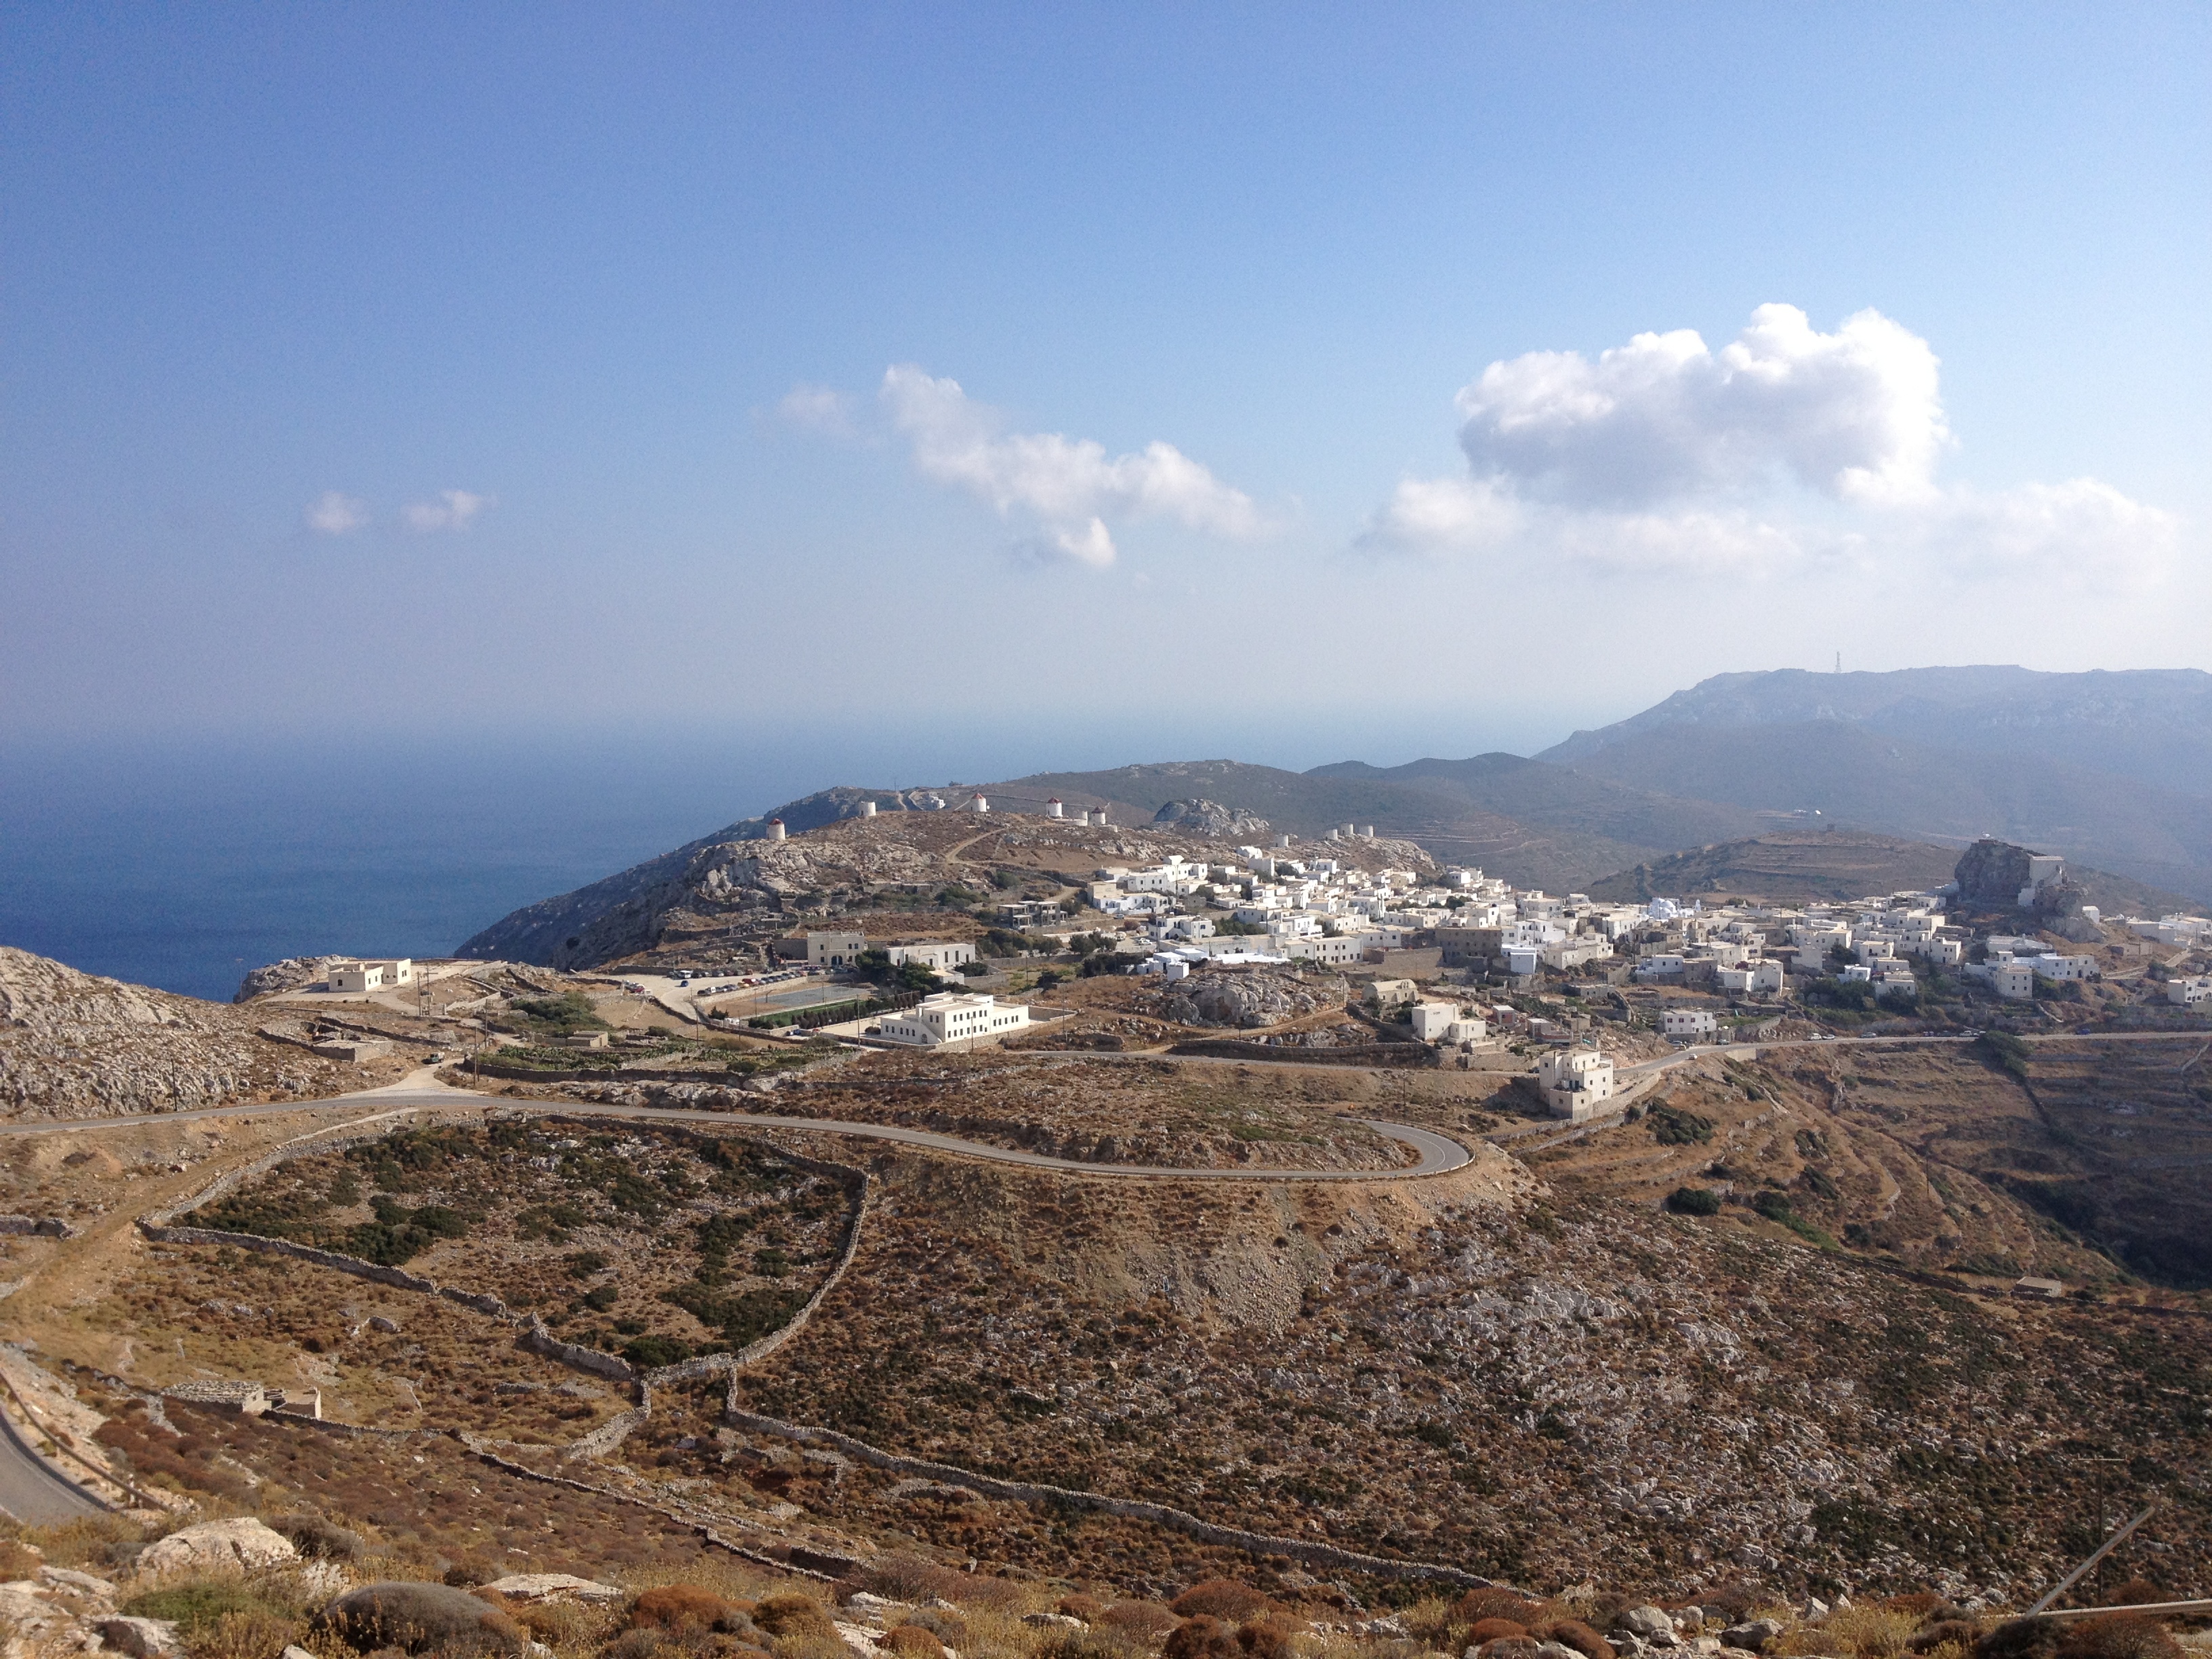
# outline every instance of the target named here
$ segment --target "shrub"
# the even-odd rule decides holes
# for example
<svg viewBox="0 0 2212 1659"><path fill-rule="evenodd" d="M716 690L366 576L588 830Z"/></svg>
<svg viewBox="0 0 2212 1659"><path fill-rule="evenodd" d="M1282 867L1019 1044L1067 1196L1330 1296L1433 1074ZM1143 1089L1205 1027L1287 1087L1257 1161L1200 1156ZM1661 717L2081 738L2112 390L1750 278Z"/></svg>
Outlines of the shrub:
<svg viewBox="0 0 2212 1659"><path fill-rule="evenodd" d="M1030 1659L1139 1659L1146 1650L1145 1645L1126 1632L1103 1626L1074 1629L1063 1628L1051 1632L1032 1652Z"/></svg>
<svg viewBox="0 0 2212 1659"><path fill-rule="evenodd" d="M1238 1644L1251 1659L1291 1659L1294 1638L1304 1630L1304 1623L1273 1611L1245 1624L1237 1633Z"/></svg>
<svg viewBox="0 0 2212 1659"><path fill-rule="evenodd" d="M1238 1621L1253 1619L1273 1605L1264 1593L1233 1580L1215 1578L1202 1581L1186 1589L1170 1603L1171 1611L1187 1620L1200 1616Z"/></svg>
<svg viewBox="0 0 2212 1659"><path fill-rule="evenodd" d="M933 1632L947 1647L963 1648L969 1644L969 1633L966 1622L957 1611L949 1608L924 1607L915 1609L907 1616L906 1622Z"/></svg>
<svg viewBox="0 0 2212 1659"><path fill-rule="evenodd" d="M1584 1656L1584 1659L1617 1659L1617 1650L1599 1632L1586 1623L1572 1620L1562 1620L1543 1627L1540 1632L1543 1639L1556 1643Z"/></svg>
<svg viewBox="0 0 2212 1659"><path fill-rule="evenodd" d="M645 1590L632 1605L628 1617L630 1627L680 1631L687 1628L749 1635L755 1629L751 1619L740 1607L710 1590L694 1585L679 1583L656 1587Z"/></svg>
<svg viewBox="0 0 2212 1659"><path fill-rule="evenodd" d="M1940 1619L1926 1624L1908 1640L1906 1646L1911 1652L1924 1656L1931 1655L1947 1644L1954 1644L1962 1651L1973 1648L1981 1635L1978 1625L1967 1619Z"/></svg>
<svg viewBox="0 0 2212 1659"><path fill-rule="evenodd" d="M1468 1630L1469 1641L1479 1645L1496 1639L1528 1637L1530 1632L1525 1626L1510 1619L1492 1617L1477 1620Z"/></svg>
<svg viewBox="0 0 2212 1659"><path fill-rule="evenodd" d="M1857 1659L1896 1659L1919 1622L1916 1615L1869 1606L1838 1608L1825 1620L1816 1633L1822 1652L1856 1655Z"/></svg>
<svg viewBox="0 0 2212 1659"><path fill-rule="evenodd" d="M1686 1109L1662 1105L1654 1105L1649 1114L1656 1139L1662 1145L1682 1145L1702 1144L1712 1140L1715 1127L1712 1120Z"/></svg>
<svg viewBox="0 0 2212 1659"><path fill-rule="evenodd" d="M1472 1589L1462 1595L1451 1608L1454 1621L1471 1626L1486 1619L1509 1619L1525 1626L1537 1615L1540 1606L1516 1591L1500 1587ZM1636 1604L1623 1598L1623 1609Z"/></svg>
<svg viewBox="0 0 2212 1659"><path fill-rule="evenodd" d="M343 1562L357 1559L366 1550L366 1540L358 1534L313 1514L301 1514L275 1519L268 1524L292 1541L304 1557Z"/></svg>
<svg viewBox="0 0 2212 1659"><path fill-rule="evenodd" d="M1179 1621L1170 1608L1158 1602L1142 1600L1127 1600L1109 1604L1098 1622L1106 1627L1124 1632L1140 1643L1150 1644L1174 1629Z"/></svg>
<svg viewBox="0 0 2212 1659"><path fill-rule="evenodd" d="M285 1649L294 1643L301 1631L296 1622L261 1607L224 1613L210 1627L204 1627L191 1641L191 1659L278 1659Z"/></svg>
<svg viewBox="0 0 2212 1659"><path fill-rule="evenodd" d="M2164 1590L2154 1583L2140 1576L2130 1579L2106 1592L2099 1598L2099 1606L2118 1607L2158 1602L2165 1598Z"/></svg>
<svg viewBox="0 0 2212 1659"><path fill-rule="evenodd" d="M414 1654L434 1650L447 1655L519 1654L526 1645L523 1632L512 1618L465 1590L444 1585L414 1582L383 1582L363 1586L338 1597L317 1616L311 1629L335 1636L362 1653L395 1646Z"/></svg>
<svg viewBox="0 0 2212 1659"><path fill-rule="evenodd" d="M1087 1624L1097 1624L1105 1610L1105 1605L1089 1595L1077 1594L1063 1597L1056 1605L1056 1611L1065 1615L1079 1618Z"/></svg>
<svg viewBox="0 0 2212 1659"><path fill-rule="evenodd" d="M923 1627L908 1623L903 1623L889 1631L877 1641L878 1647L906 1659L945 1659L946 1650L944 1644L935 1633Z"/></svg>
<svg viewBox="0 0 2212 1659"><path fill-rule="evenodd" d="M1721 1196L1711 1189L1685 1186L1675 1188L1666 1200L1666 1207L1674 1213L1696 1216L1711 1216L1718 1213L1722 1206Z"/></svg>
<svg viewBox="0 0 2212 1659"><path fill-rule="evenodd" d="M2115 1614L2066 1622L2057 1649L2057 1659L2182 1659L2183 1650L2160 1620L2145 1614Z"/></svg>
<svg viewBox="0 0 2212 1659"><path fill-rule="evenodd" d="M1221 1618L1206 1613L1188 1618L1170 1632L1161 1651L1161 1659L1245 1659L1245 1651L1239 1642L1237 1627Z"/></svg>
<svg viewBox="0 0 2212 1659"><path fill-rule="evenodd" d="M236 1583L202 1582L176 1584L142 1594L122 1604L119 1611L126 1616L175 1621L188 1637L213 1626L226 1615L268 1612L262 1599Z"/></svg>
<svg viewBox="0 0 2212 1659"><path fill-rule="evenodd" d="M1607 1592L1595 1597L1589 1608L1587 1622L1593 1627L1602 1632L1609 1632L1620 1627L1620 1621L1626 1613L1639 1604L1636 1597L1616 1592Z"/></svg>
<svg viewBox="0 0 2212 1659"><path fill-rule="evenodd" d="M36 1578L43 1559L36 1551L13 1539L0 1540L0 1581L16 1581Z"/></svg>
<svg viewBox="0 0 2212 1659"><path fill-rule="evenodd" d="M755 1625L772 1636L781 1638L811 1635L836 1638L836 1629L828 1613L817 1601L799 1591L781 1591L760 1600L751 1617Z"/></svg>

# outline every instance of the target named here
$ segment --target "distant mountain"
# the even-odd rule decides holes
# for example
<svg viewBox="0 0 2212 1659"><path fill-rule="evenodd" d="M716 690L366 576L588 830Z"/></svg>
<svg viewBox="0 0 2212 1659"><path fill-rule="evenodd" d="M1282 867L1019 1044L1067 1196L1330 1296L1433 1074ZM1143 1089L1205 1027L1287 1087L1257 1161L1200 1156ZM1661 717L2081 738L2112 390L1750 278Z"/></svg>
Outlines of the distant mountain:
<svg viewBox="0 0 2212 1659"><path fill-rule="evenodd" d="M1843 723L1938 749L2026 757L2120 775L2175 793L2212 797L2212 675L2195 669L2048 673L2013 666L1965 666L1839 674L1783 670L1715 676L1610 727L1579 732L1536 758L1575 766L1604 749L1661 727Z"/></svg>
<svg viewBox="0 0 2212 1659"><path fill-rule="evenodd" d="M1592 774L1499 751L1462 760L1423 759L1386 769L1353 760L1316 768L1304 776L1401 785L1457 799L1528 825L1601 836L1622 843L1670 848L1749 836L1761 827L1753 811L1715 801L1680 799L1681 793L1632 788Z"/></svg>
<svg viewBox="0 0 2212 1659"><path fill-rule="evenodd" d="M1972 668L1823 677L1795 672L1717 677L1613 726L1580 733L1539 757L1614 783L1774 813L1798 811L1893 835L1959 846L1985 833L2066 854L2073 860L2204 902L2212 899L2212 678L2192 671L2048 676L2014 668Z"/></svg>

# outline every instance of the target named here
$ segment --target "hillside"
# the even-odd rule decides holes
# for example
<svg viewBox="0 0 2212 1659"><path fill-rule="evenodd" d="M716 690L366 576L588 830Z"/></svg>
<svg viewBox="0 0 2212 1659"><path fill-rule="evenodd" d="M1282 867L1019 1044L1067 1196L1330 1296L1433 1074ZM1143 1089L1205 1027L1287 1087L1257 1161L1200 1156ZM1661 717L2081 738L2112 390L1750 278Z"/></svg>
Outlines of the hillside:
<svg viewBox="0 0 2212 1659"><path fill-rule="evenodd" d="M1423 759L1386 769L1354 761L1315 768L1305 776L1403 786L1469 802L1478 807L1546 830L1600 836L1618 842L1661 848L1684 847L1753 834L1760 827L1753 813L1741 808L1627 787L1589 773L1500 752L1460 760Z"/></svg>
<svg viewBox="0 0 2212 1659"><path fill-rule="evenodd" d="M1895 836L1960 845L1985 834L2066 854L2069 860L2203 902L2212 900L2212 801L2058 761L1926 748L1911 740L1888 737L1863 724L1819 720L1799 724L1711 725L1665 722L1626 733L1574 759L1577 769L1644 789L1667 785L1688 794L1777 812L1817 809L1826 819Z"/></svg>
<svg viewBox="0 0 2212 1659"><path fill-rule="evenodd" d="M1963 666L1834 674L1786 670L1717 675L1612 726L1576 733L1538 758L1574 765L1601 750L1665 726L1730 726L1838 721L1942 750L2009 755L2062 763L2197 796L2212 796L2212 674L2193 670L2045 673L2012 666Z"/></svg>
<svg viewBox="0 0 2212 1659"><path fill-rule="evenodd" d="M706 838L587 887L519 910L465 942L456 955L566 968L598 965L655 951L725 959L803 925L828 926L832 916L878 932L971 936L981 931L971 912L987 896L1057 897L1102 864L1158 863L1171 853L1198 860L1233 860L1236 843L1164 826L1099 827L1016 813L907 810L830 819L778 842L747 836L750 824L734 825L725 839ZM1339 848L1342 859L1377 867L1425 865L1428 856L1412 842L1384 838Z"/></svg>
<svg viewBox="0 0 2212 1659"><path fill-rule="evenodd" d="M0 1118L67 1118L204 1107L241 1098L283 1098L327 1094L349 1069L259 1033L264 1021L239 1009L86 974L21 950L0 945Z"/></svg>
<svg viewBox="0 0 2212 1659"><path fill-rule="evenodd" d="M1954 849L1868 832L1840 830L1777 832L1713 845L1673 854L1605 878L1587 889L1593 898L1635 903L1657 896L1687 896L1723 893L1765 900L1838 901L1905 890L1929 890L1950 880L1958 856Z"/></svg>

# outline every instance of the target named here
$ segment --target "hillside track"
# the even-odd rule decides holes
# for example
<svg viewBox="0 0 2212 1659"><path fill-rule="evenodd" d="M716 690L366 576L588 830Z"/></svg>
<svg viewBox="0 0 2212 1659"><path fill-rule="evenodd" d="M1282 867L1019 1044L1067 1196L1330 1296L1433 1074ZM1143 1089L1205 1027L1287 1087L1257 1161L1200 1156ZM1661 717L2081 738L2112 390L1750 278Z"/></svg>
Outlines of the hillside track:
<svg viewBox="0 0 2212 1659"><path fill-rule="evenodd" d="M439 1085L403 1084L312 1102L247 1104L181 1112L0 1126L0 1136L91 1131L143 1124L373 1107L532 1112L550 1115L670 1121L830 1134L881 1140L955 1156L1073 1175L1115 1178L1289 1182L1395 1182L1446 1174L1467 1166L1475 1155L1463 1144L1430 1129L1376 1120L1362 1120L1379 1133L1411 1149L1417 1157L1413 1164L1386 1170L1323 1170L1255 1168L1211 1169L1091 1163L1005 1148L927 1131L830 1119L483 1095Z"/></svg>

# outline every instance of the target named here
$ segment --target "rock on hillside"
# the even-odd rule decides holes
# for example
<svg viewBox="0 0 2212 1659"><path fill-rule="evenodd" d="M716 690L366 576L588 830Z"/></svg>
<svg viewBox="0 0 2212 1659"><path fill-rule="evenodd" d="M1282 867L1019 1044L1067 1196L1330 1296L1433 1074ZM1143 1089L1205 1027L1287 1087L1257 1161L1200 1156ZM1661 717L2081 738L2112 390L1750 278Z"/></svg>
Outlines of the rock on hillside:
<svg viewBox="0 0 2212 1659"><path fill-rule="evenodd" d="M260 995L295 991L325 981L331 964L341 958L327 956L292 957L250 969L232 1001L241 1004Z"/></svg>
<svg viewBox="0 0 2212 1659"><path fill-rule="evenodd" d="M1269 830L1269 821L1240 808L1229 807L1202 798L1170 801L1162 805L1153 817L1156 826L1172 827L1188 833L1212 836L1239 836L1261 834Z"/></svg>
<svg viewBox="0 0 2212 1659"><path fill-rule="evenodd" d="M0 947L0 1115L61 1118L176 1109L210 1105L255 1092L319 1094L337 1073L332 1064L257 1036L248 1016L228 1007L81 972L20 949Z"/></svg>
<svg viewBox="0 0 2212 1659"><path fill-rule="evenodd" d="M1349 994L1346 981L1335 976L1304 975L1275 966L1208 963L1162 991L1154 1010L1160 1018L1187 1025L1255 1029L1342 1006Z"/></svg>

